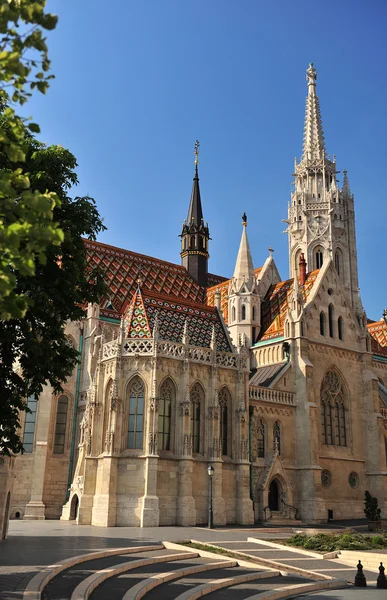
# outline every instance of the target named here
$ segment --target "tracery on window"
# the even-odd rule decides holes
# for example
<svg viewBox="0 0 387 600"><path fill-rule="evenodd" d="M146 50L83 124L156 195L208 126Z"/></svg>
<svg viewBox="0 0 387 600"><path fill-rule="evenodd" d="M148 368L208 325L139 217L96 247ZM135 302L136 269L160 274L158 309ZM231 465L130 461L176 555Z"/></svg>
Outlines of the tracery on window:
<svg viewBox="0 0 387 600"><path fill-rule="evenodd" d="M227 388L223 387L218 394L218 398L220 410L220 437L222 449L222 456L228 456L228 410L231 403L230 395Z"/></svg>
<svg viewBox="0 0 387 600"><path fill-rule="evenodd" d="M204 393L202 388L199 383L195 383L191 389L190 394L190 400L192 404L191 423L191 431L193 442L193 453L200 453L201 447L201 430L200 432L201 425L200 420L201 408L201 404L204 398Z"/></svg>
<svg viewBox="0 0 387 600"><path fill-rule="evenodd" d="M129 390L129 408L128 431L128 438L127 447L130 449L142 449L143 447L144 410L144 385L142 381L139 377L135 377L132 381Z"/></svg>
<svg viewBox="0 0 387 600"><path fill-rule="evenodd" d="M168 377L162 384L160 388L158 411L158 448L161 450L171 450L171 420L172 406L175 396L175 389L172 382Z"/></svg>
<svg viewBox="0 0 387 600"><path fill-rule="evenodd" d="M328 371L325 376L321 388L321 422L323 438L323 443L328 445L347 446L346 416L345 397L344 386L338 374L334 371Z"/></svg>
<svg viewBox="0 0 387 600"><path fill-rule="evenodd" d="M57 407L57 411L55 432L54 443L54 454L63 454L64 452L65 441L66 433L67 415L68 411L68 399L66 395L62 395L58 398Z"/></svg>

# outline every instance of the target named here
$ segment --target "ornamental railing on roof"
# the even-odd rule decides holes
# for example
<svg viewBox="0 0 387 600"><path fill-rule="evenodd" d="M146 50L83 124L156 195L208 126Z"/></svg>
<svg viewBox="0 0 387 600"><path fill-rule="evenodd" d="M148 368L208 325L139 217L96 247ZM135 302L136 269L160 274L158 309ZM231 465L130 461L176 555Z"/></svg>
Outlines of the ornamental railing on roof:
<svg viewBox="0 0 387 600"><path fill-rule="evenodd" d="M247 361L246 357L227 352L214 352L210 349L190 345L186 346L181 343L163 340L157 341L157 355L181 360L186 357L191 361L210 365L214 362L219 367L247 369ZM128 338L123 341L122 350L122 357L133 354L146 355L152 355L154 352L154 339L132 339ZM116 356L118 351L118 340L114 340L103 344L102 360L110 359Z"/></svg>
<svg viewBox="0 0 387 600"><path fill-rule="evenodd" d="M115 356L117 352L117 347L118 343L117 340L112 340L114 341L107 342L103 344L102 359L107 359Z"/></svg>
<svg viewBox="0 0 387 600"><path fill-rule="evenodd" d="M267 402L284 404L288 405L295 406L295 394L293 393L270 389L264 387L256 386L249 386L249 399L254 400Z"/></svg>

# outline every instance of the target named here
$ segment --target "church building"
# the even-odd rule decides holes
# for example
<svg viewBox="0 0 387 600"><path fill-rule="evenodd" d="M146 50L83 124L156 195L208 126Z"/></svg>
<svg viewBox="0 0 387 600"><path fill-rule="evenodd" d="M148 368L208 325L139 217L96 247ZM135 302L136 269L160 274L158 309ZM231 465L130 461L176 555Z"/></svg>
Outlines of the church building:
<svg viewBox="0 0 387 600"><path fill-rule="evenodd" d="M48 387L37 401L28 400L32 412L23 416L21 433L26 453L14 458L11 518L77 520L81 525L114 526L202 525L207 523L210 485L208 470L212 465L214 525L247 524L270 521L324 522L330 519L364 518L364 490L377 497L384 517L387 513L387 314L377 323L366 318L359 291L354 200L346 170L340 180L335 157L327 154L316 87L317 72L311 63L306 73L307 93L302 159L294 164L294 187L288 207L289 279L281 279L270 247L267 257L257 262L250 252L247 215L243 215L239 250L231 280L208 272L210 236L200 192L197 143L195 147L195 170L187 218L181 230L180 265L97 242L84 240L89 263L103 267L109 288L109 296L86 308L84 321L67 324L68 337L79 352L79 365L57 396Z"/></svg>

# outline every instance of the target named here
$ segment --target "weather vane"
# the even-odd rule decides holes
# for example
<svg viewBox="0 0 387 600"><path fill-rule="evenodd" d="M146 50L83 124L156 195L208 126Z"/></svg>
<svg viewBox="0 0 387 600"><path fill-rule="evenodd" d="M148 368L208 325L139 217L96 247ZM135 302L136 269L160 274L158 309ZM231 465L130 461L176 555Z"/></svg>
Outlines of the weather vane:
<svg viewBox="0 0 387 600"><path fill-rule="evenodd" d="M198 160L199 150L200 144L198 140L196 140L194 148L195 160L195 165L198 165Z"/></svg>

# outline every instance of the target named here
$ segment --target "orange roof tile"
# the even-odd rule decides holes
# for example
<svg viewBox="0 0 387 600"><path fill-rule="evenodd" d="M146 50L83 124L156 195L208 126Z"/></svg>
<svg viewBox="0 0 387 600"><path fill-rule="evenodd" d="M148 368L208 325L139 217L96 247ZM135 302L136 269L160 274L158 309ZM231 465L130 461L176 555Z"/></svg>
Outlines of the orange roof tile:
<svg viewBox="0 0 387 600"><path fill-rule="evenodd" d="M196 283L183 266L171 263L155 258L94 241L84 240L87 253L87 262L90 267L99 267L104 273L109 289L109 297L102 300L101 305L101 315L115 318L119 318L124 306L131 300L137 288L137 280L141 278L141 286L143 291L148 290L178 299L199 303L205 303L206 297L206 289ZM220 276L209 274L209 282L219 282L225 279Z"/></svg>
<svg viewBox="0 0 387 600"><path fill-rule="evenodd" d="M387 357L387 323L382 319L381 321L371 322L368 323L367 326L368 331L371 337L371 351L375 354Z"/></svg>
<svg viewBox="0 0 387 600"><path fill-rule="evenodd" d="M284 335L284 323L288 308L288 298L293 288L294 279L290 279L279 283L270 287L262 303L261 316L261 332L259 337L260 341L273 339ZM300 287L300 292L305 300L309 295L320 270L314 270L308 274L305 284Z"/></svg>

